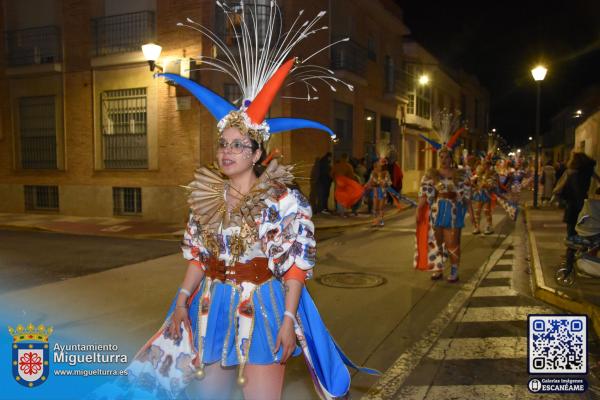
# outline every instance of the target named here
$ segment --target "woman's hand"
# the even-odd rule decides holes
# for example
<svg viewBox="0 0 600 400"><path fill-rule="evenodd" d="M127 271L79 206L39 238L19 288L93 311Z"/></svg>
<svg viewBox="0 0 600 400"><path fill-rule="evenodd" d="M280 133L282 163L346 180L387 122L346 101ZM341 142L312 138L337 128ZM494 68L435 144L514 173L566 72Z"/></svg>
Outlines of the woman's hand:
<svg viewBox="0 0 600 400"><path fill-rule="evenodd" d="M174 340L179 340L181 337L181 332L180 330L181 324L183 321L185 326L189 326L190 322L189 320L188 311L186 307L176 307L172 315L170 326L166 329L169 329L168 333L170 337Z"/></svg>
<svg viewBox="0 0 600 400"><path fill-rule="evenodd" d="M294 351L296 346L296 336L292 319L288 317L285 317L282 325L279 331L276 342L275 347L275 352L277 353L281 347L283 351L280 363L285 364L288 359Z"/></svg>

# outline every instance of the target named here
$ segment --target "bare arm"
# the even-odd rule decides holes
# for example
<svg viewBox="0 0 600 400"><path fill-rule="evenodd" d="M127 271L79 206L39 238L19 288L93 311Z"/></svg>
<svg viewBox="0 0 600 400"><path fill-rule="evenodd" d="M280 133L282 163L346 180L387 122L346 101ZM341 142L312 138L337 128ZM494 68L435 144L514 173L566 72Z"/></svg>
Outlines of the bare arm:
<svg viewBox="0 0 600 400"><path fill-rule="evenodd" d="M177 296L176 307L173 313L171 324L169 328L170 336L177 340L180 336L180 332L179 330L182 321L189 324L189 320L188 311L186 303L189 296L181 290ZM198 287L204 276L204 272L200 266L190 263L188 266L184 279L181 285L181 289L188 290L191 294Z"/></svg>
<svg viewBox="0 0 600 400"><path fill-rule="evenodd" d="M275 347L277 352L282 345L283 351L281 362L283 365L294 351L296 344L296 336L294 330L294 325L296 321L286 314L283 319L282 325L278 334ZM284 282L285 302L285 310L295 316L297 311L299 300L304 283L295 279L289 279Z"/></svg>

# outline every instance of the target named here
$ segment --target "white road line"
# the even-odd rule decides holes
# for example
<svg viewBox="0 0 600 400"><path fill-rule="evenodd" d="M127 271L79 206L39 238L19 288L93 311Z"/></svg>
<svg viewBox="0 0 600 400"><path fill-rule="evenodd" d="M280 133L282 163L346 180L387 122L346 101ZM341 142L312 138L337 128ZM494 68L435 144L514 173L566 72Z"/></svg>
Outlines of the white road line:
<svg viewBox="0 0 600 400"><path fill-rule="evenodd" d="M507 278L511 278L512 276L512 271L493 271L493 270L485 277L490 279Z"/></svg>
<svg viewBox="0 0 600 400"><path fill-rule="evenodd" d="M527 320L527 316L530 314L553 314L554 312L550 308L542 306L503 306L501 307L478 307L468 308L464 314L461 322L480 322L503 321L520 321Z"/></svg>
<svg viewBox="0 0 600 400"><path fill-rule="evenodd" d="M507 286L494 286L490 287L480 287L473 292L473 297L486 297L507 296L517 296L518 294L516 291Z"/></svg>
<svg viewBox="0 0 600 400"><path fill-rule="evenodd" d="M490 359L523 358L527 357L527 337L485 337L483 338L455 338L439 339L430 352L426 357L436 360Z"/></svg>
<svg viewBox="0 0 600 400"><path fill-rule="evenodd" d="M496 265L501 266L507 265L512 266L514 262L512 259L505 259L503 260L499 260L496 264Z"/></svg>
<svg viewBox="0 0 600 400"><path fill-rule="evenodd" d="M417 367L421 360L431 348L442 332L455 317L457 312L462 309L464 305L485 275L496 263L500 258L510 243L512 243L512 237L508 236L503 242L492 254L486 263L475 273L473 277L460 288L445 308L431 323L423 333L422 338L415 343L411 348L404 352L380 378L377 383L370 388L363 398L370 400L379 400L390 399L398 391L412 371Z"/></svg>

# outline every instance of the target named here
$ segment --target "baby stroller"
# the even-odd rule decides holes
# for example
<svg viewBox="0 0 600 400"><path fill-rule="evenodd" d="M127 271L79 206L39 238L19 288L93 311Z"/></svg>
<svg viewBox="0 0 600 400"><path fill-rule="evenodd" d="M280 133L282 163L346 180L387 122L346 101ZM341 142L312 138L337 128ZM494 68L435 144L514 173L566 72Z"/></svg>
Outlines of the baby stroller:
<svg viewBox="0 0 600 400"><path fill-rule="evenodd" d="M575 256L572 263L569 263L569 256L563 266L555 272L555 279L558 284L562 286L571 286L574 284L576 275L591 277L600 277L600 259L597 254L600 247L600 200L594 199L587 199L579 215L579 219L576 226L577 235L569 237L565 240L566 246L574 252Z"/></svg>

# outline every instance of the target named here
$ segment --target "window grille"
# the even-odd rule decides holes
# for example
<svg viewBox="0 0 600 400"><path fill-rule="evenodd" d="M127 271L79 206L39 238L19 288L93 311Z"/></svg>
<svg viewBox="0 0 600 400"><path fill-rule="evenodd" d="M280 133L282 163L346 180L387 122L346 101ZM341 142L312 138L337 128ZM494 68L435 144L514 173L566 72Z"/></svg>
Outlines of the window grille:
<svg viewBox="0 0 600 400"><path fill-rule="evenodd" d="M142 197L141 188L113 187L113 211L115 215L140 215L142 212Z"/></svg>
<svg viewBox="0 0 600 400"><path fill-rule="evenodd" d="M55 96L39 96L37 97L24 97L19 99L19 121L21 160L21 166L25 169L57 169L56 142L55 105Z"/></svg>
<svg viewBox="0 0 600 400"><path fill-rule="evenodd" d="M43 210L58 211L59 207L58 186L38 186L24 185L25 210Z"/></svg>
<svg viewBox="0 0 600 400"><path fill-rule="evenodd" d="M138 169L147 168L148 164L147 155L147 106L146 87L106 91L101 94L102 110L102 142L104 167L110 169Z"/></svg>

